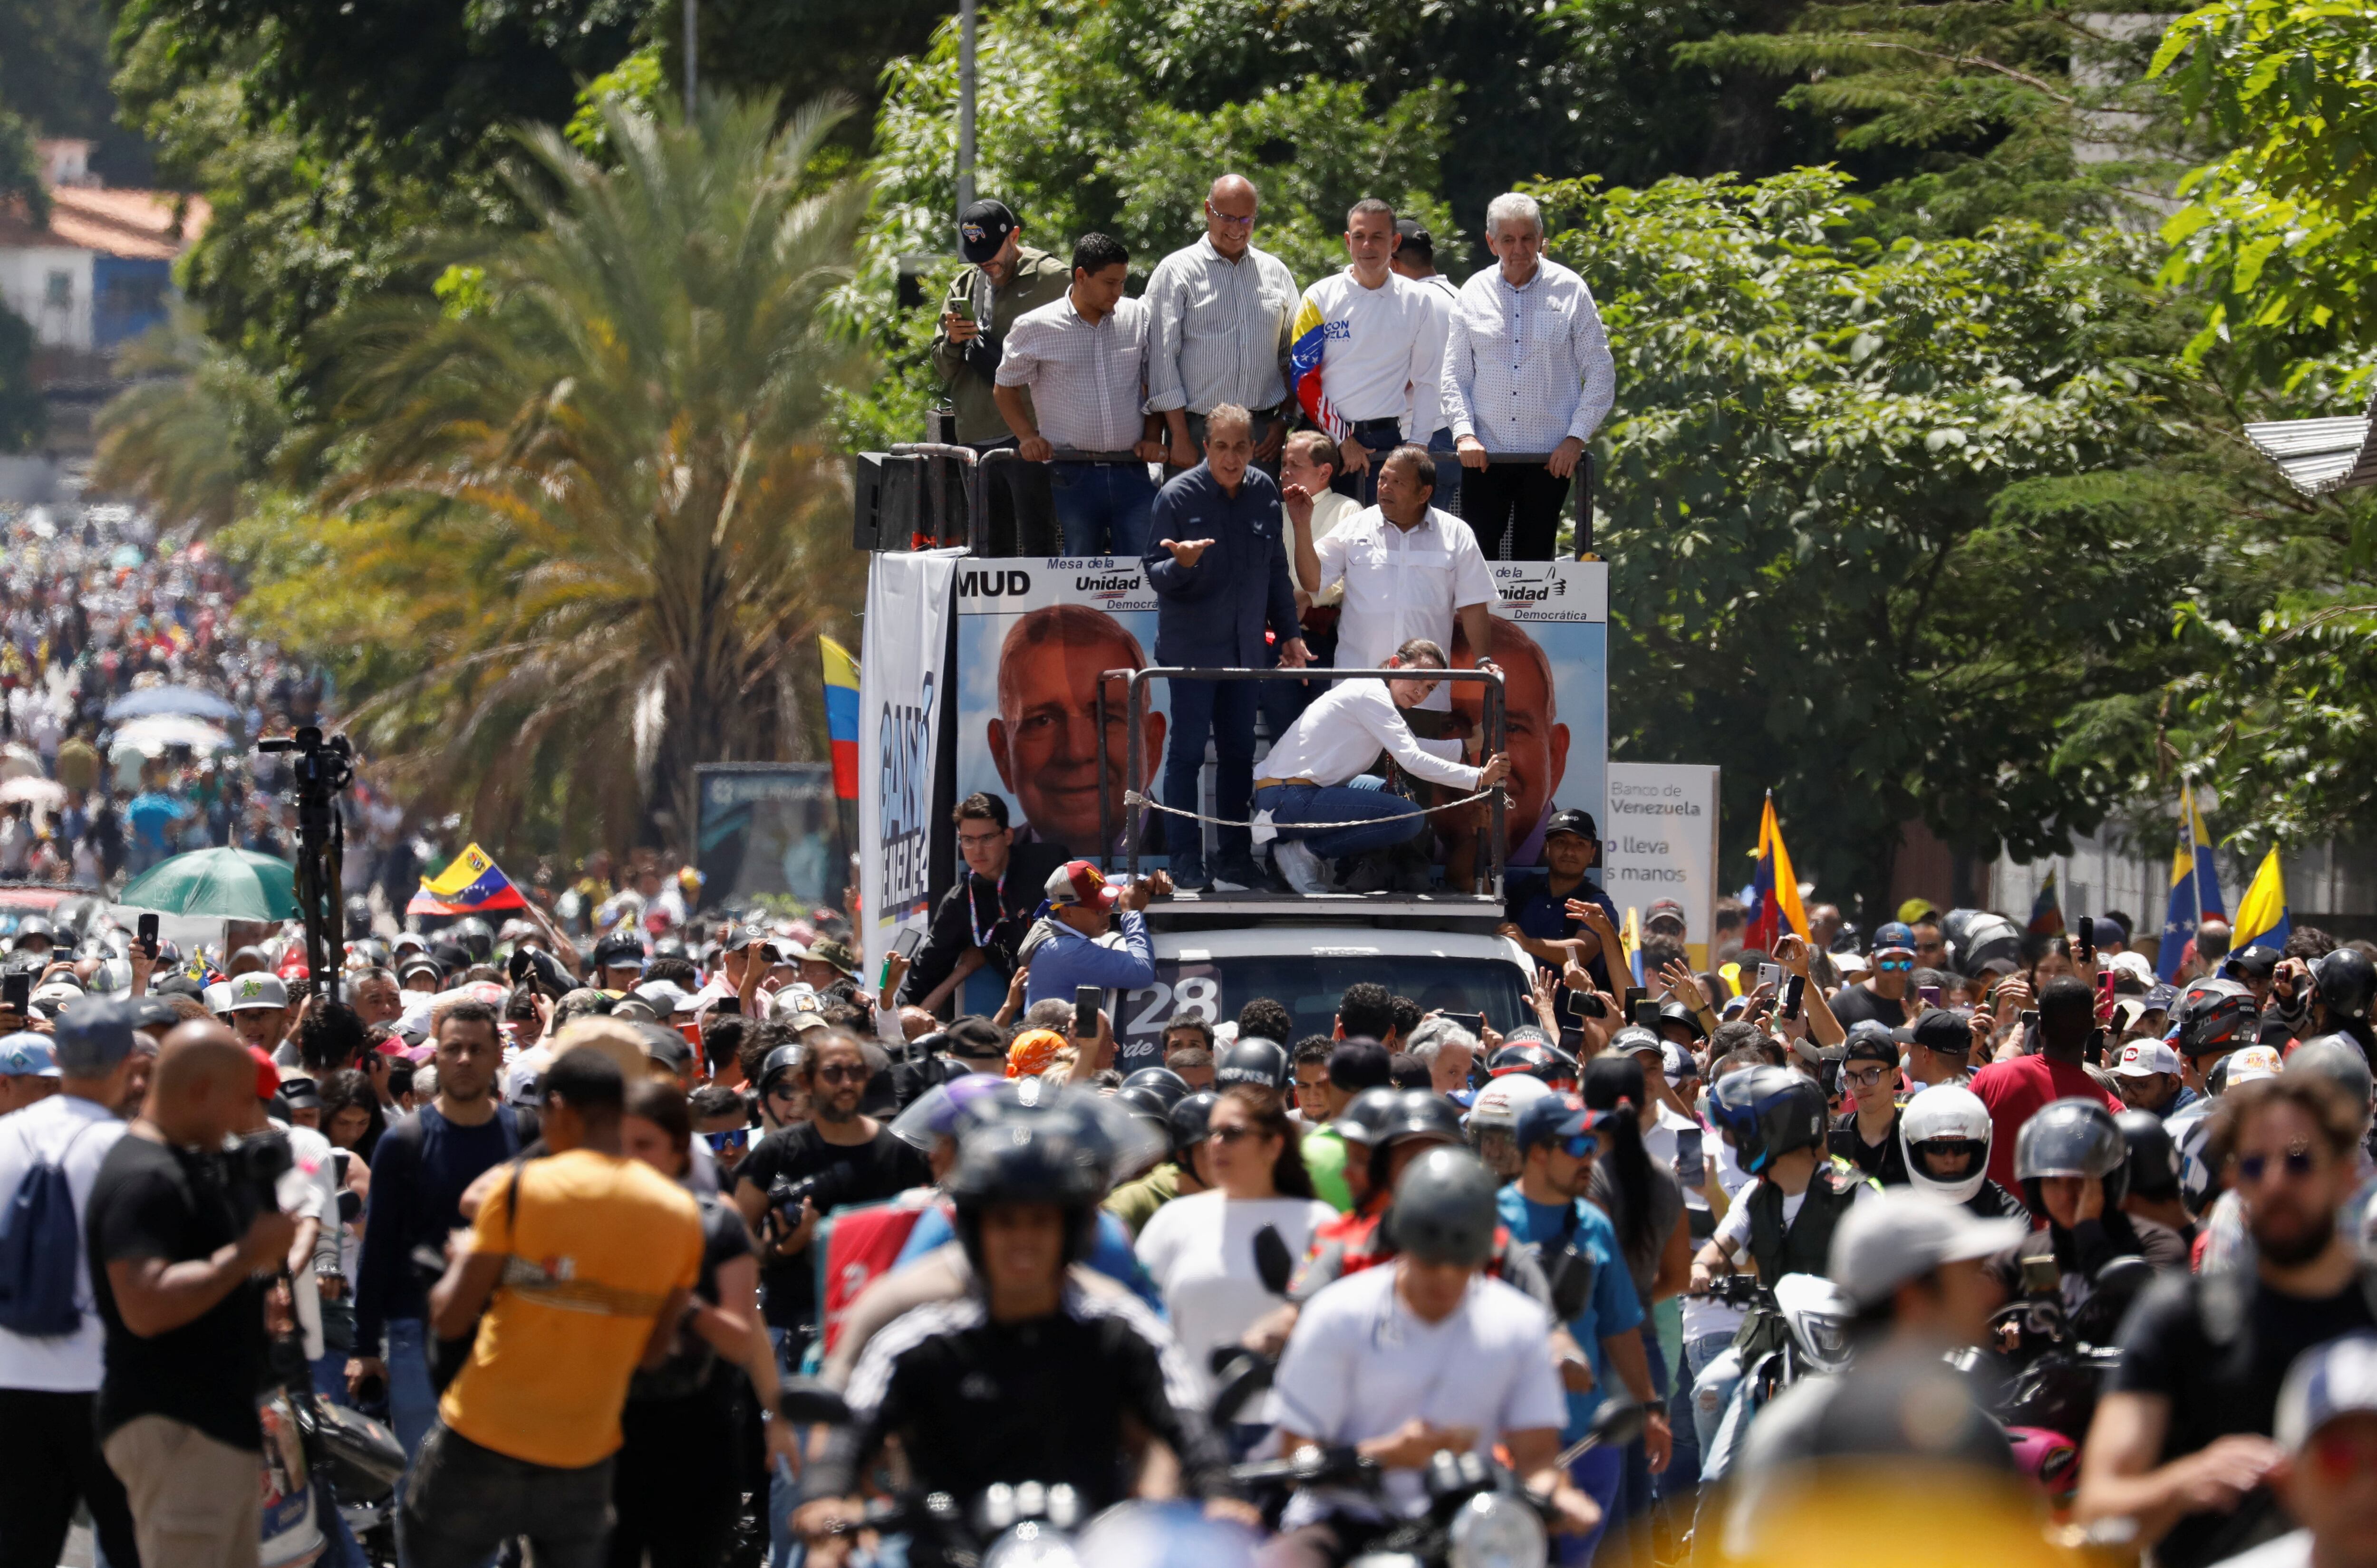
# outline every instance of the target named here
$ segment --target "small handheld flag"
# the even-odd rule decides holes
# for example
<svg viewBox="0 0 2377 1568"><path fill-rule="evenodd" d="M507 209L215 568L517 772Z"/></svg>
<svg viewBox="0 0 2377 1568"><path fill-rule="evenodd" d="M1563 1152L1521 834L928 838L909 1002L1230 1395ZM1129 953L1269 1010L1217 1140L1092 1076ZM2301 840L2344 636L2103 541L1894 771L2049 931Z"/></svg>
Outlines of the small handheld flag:
<svg viewBox="0 0 2377 1568"><path fill-rule="evenodd" d="M1762 812L1756 856L1758 863L1752 885L1757 900L1756 913L1748 922L1746 944L1772 952L1776 939L1786 929L1805 938L1810 928L1788 853L1783 842L1770 790Z"/></svg>
<svg viewBox="0 0 2377 1568"><path fill-rule="evenodd" d="M858 753L860 713L860 667L848 650L832 639L820 636L818 639L823 664L824 694L836 797L854 801L858 795Z"/></svg>
<svg viewBox="0 0 2377 1568"><path fill-rule="evenodd" d="M2027 928L2029 933L2036 935L2052 935L2061 933L2065 929L2057 886L2057 874L2055 869L2051 867L2035 899Z"/></svg>
<svg viewBox="0 0 2377 1568"><path fill-rule="evenodd" d="M460 916L503 909L526 909L526 900L484 851L473 842L435 879L424 879L406 908L408 913Z"/></svg>
<svg viewBox="0 0 2377 1568"><path fill-rule="evenodd" d="M2211 835L2192 797L2192 786L2183 782L2180 805L2182 832L2174 850L2168 905L2158 949L2157 978L2168 983L2173 982L2201 919L2225 913L2218 884Z"/></svg>
<svg viewBox="0 0 2377 1568"><path fill-rule="evenodd" d="M1296 397L1308 416L1333 440L1343 441L1350 433L1351 425L1340 415L1323 393L1322 366L1329 326L1318 305L1308 297L1301 303L1292 328L1290 362Z"/></svg>
<svg viewBox="0 0 2377 1568"><path fill-rule="evenodd" d="M2241 900L2233 927L2231 951L2256 945L2281 950L2290 933L2290 919L2284 885L2279 849L2274 845L2267 852Z"/></svg>

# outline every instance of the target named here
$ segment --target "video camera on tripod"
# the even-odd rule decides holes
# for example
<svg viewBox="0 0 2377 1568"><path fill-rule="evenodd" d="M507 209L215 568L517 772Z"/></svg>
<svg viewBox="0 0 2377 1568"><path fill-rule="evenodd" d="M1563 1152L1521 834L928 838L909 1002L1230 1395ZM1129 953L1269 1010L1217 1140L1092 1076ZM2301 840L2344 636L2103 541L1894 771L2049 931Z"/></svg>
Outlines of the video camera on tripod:
<svg viewBox="0 0 2377 1568"><path fill-rule="evenodd" d="M325 738L317 726L302 726L291 736L258 740L257 752L289 755L298 807L298 850L295 882L301 918L305 925L309 970L320 993L340 1001L340 974L343 954L343 918L340 879L343 851L343 825L336 799L352 782L352 749L344 734Z"/></svg>

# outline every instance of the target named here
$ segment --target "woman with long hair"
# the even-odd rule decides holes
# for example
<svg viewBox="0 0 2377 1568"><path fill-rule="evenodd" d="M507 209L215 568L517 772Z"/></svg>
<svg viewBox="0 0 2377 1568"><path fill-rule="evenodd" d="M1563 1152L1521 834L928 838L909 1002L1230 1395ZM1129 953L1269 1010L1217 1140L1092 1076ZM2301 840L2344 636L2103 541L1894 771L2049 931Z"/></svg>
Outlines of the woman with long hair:
<svg viewBox="0 0 2377 1568"><path fill-rule="evenodd" d="M613 1492L616 1518L608 1550L611 1568L711 1568L724 1558L747 1488L765 1492L764 1479L744 1476L741 1444L746 1427L736 1414L737 1384L747 1376L764 1410L774 1410L779 1392L778 1367L758 1305L758 1265L754 1243L736 1209L714 1195L696 1193L704 1235L704 1253L692 1311L671 1355L659 1369L635 1373L622 1415L623 1444L614 1464ZM648 1080L629 1086L622 1124L622 1151L682 1183L688 1181L692 1123L687 1097L673 1083ZM770 1458L799 1462L785 1421L766 1422Z"/></svg>

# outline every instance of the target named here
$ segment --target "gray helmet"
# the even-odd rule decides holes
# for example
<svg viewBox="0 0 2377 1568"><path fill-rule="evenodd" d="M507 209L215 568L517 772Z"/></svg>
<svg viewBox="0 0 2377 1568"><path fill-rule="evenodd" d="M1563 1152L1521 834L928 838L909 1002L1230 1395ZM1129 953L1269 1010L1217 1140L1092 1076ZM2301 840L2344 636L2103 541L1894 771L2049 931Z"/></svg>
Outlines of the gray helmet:
<svg viewBox="0 0 2377 1568"><path fill-rule="evenodd" d="M2126 1189L2127 1143L2113 1113L2100 1101L2075 1097L2054 1100L2033 1114L2018 1132L2013 1170L2034 1213L2045 1213L2037 1182L2049 1177L2083 1177L2102 1180L2106 1206L2117 1207Z"/></svg>
<svg viewBox="0 0 2377 1568"><path fill-rule="evenodd" d="M1167 1068L1157 1066L1137 1070L1124 1079L1122 1088L1128 1090L1137 1089L1151 1091L1161 1098L1166 1111L1189 1093L1189 1087L1180 1075Z"/></svg>
<svg viewBox="0 0 2377 1568"><path fill-rule="evenodd" d="M1400 1105L1404 1092L1386 1086L1362 1090L1342 1110L1332 1124L1345 1142L1368 1148L1376 1144Z"/></svg>
<svg viewBox="0 0 2377 1568"><path fill-rule="evenodd" d="M1436 1148L1422 1155L1404 1172L1386 1219L1389 1236L1398 1251L1425 1262L1482 1266L1493 1254L1499 1218L1496 1198L1499 1179L1466 1148Z"/></svg>
<svg viewBox="0 0 2377 1568"><path fill-rule="evenodd" d="M1236 1041L1216 1062L1215 1081L1218 1088L1248 1085L1277 1092L1292 1081L1292 1063L1288 1052L1276 1042L1259 1037L1248 1037Z"/></svg>
<svg viewBox="0 0 2377 1568"><path fill-rule="evenodd" d="M2359 1044L2347 1035L2333 1033L2302 1041L2286 1060L2284 1074L2304 1073L2335 1084L2353 1105L2359 1108L2365 1123L2369 1113L2372 1092L2372 1073L2368 1060Z"/></svg>

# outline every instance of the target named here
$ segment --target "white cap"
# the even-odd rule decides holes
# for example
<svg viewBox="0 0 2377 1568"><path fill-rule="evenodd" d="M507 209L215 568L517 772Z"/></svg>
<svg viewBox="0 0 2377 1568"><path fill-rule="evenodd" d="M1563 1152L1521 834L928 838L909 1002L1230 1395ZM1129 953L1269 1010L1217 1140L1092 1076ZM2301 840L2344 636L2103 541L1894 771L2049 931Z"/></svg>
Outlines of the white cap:
<svg viewBox="0 0 2377 1568"><path fill-rule="evenodd" d="M2111 1070L2118 1075L2141 1077L2163 1074L2177 1075L2181 1070L2177 1051L2170 1046L2159 1040L2139 1039L2128 1042L2122 1049L2117 1063Z"/></svg>
<svg viewBox="0 0 2377 1568"><path fill-rule="evenodd" d="M2127 950L2111 956L2108 961L2109 968L2131 974L2142 983L2150 987L2157 982L2155 971L2143 956L2137 952Z"/></svg>
<svg viewBox="0 0 2377 1568"><path fill-rule="evenodd" d="M223 983L228 992L226 1011L284 1009L288 1004L287 987L278 977L263 971L253 971L236 977Z"/></svg>
<svg viewBox="0 0 2377 1568"><path fill-rule="evenodd" d="M1511 1073L1492 1080L1477 1092L1469 1112L1469 1124L1480 1130L1514 1131L1518 1117L1526 1105L1555 1091L1542 1080L1525 1073Z"/></svg>
<svg viewBox="0 0 2377 1568"><path fill-rule="evenodd" d="M663 1017L682 1009L691 994L671 981L661 980L649 982L636 987L631 993L651 1004L656 1013Z"/></svg>
<svg viewBox="0 0 2377 1568"><path fill-rule="evenodd" d="M220 1017L229 1012L232 988L230 981L219 981L204 986L200 1000L209 1015Z"/></svg>
<svg viewBox="0 0 2377 1568"><path fill-rule="evenodd" d="M2275 1048L2264 1045L2252 1045L2235 1051L2227 1058L2225 1083L2228 1087L2259 1079L2276 1077L2283 1073L2283 1061Z"/></svg>
<svg viewBox="0 0 2377 1568"><path fill-rule="evenodd" d="M1988 1257L2016 1244L2031 1229L2019 1218L1981 1219L1962 1206L1900 1187L1857 1201L1839 1221L1831 1241L1829 1277L1861 1311L1885 1301L1900 1286L1950 1262Z"/></svg>
<svg viewBox="0 0 2377 1568"><path fill-rule="evenodd" d="M2323 1425L2343 1415L2377 1411L2377 1335L2363 1331L2329 1341L2300 1355L2292 1365L2280 1390L2274 1427L2275 1441L2288 1450L2299 1450Z"/></svg>
<svg viewBox="0 0 2377 1568"><path fill-rule="evenodd" d="M70 980L59 977L30 992L30 1002L44 1011L45 1016L66 1004L81 1000L85 994L84 990Z"/></svg>

